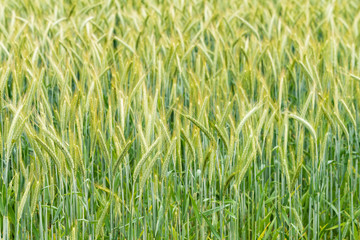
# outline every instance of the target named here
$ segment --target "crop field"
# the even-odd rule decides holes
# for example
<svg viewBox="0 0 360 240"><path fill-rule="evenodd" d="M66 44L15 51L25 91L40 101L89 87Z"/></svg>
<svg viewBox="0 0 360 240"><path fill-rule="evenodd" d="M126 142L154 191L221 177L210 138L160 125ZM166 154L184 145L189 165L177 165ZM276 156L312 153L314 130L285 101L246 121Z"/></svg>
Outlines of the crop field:
<svg viewBox="0 0 360 240"><path fill-rule="evenodd" d="M356 0L226 0L145 0L141 1L103 0L0 0L0 239L75 239L310 239L360 239L360 127L360 2Z"/></svg>

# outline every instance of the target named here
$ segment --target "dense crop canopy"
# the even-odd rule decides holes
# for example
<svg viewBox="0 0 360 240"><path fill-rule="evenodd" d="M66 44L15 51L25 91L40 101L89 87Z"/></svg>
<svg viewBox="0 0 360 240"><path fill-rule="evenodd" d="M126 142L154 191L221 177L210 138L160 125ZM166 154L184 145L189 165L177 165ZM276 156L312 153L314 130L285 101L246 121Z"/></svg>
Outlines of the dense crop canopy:
<svg viewBox="0 0 360 240"><path fill-rule="evenodd" d="M133 1L111 0L0 0L0 239L338 239L360 239L359 115L360 91L360 5L358 0L247 0L241 1L155 0Z"/></svg>

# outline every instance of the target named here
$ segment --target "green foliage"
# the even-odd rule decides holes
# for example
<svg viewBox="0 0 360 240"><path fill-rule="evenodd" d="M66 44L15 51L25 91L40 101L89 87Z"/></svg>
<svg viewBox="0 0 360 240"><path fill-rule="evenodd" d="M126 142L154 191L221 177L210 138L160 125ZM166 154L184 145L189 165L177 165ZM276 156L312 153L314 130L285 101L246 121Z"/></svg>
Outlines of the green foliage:
<svg viewBox="0 0 360 240"><path fill-rule="evenodd" d="M302 0L204 1L190 0L166 1L80 0L0 0L0 239L288 239L359 239L360 223L359 117L360 91L360 6L357 0Z"/></svg>

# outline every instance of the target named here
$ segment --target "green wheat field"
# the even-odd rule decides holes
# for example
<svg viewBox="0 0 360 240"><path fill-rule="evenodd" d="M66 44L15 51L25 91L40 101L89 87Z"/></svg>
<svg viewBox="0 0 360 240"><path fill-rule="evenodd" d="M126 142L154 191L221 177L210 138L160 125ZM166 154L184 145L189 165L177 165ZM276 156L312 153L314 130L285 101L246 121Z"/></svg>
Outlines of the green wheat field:
<svg viewBox="0 0 360 240"><path fill-rule="evenodd" d="M0 239L52 239L205 239L309 239L343 239L360 240L360 115L360 2L356 0L218 0L102 0L0 0Z"/></svg>

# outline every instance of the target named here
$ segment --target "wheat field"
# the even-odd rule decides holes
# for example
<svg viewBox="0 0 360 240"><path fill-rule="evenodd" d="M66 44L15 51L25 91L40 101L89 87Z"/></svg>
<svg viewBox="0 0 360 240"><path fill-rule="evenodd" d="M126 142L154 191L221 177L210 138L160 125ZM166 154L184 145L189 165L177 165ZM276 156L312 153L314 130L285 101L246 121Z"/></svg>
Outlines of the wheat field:
<svg viewBox="0 0 360 240"><path fill-rule="evenodd" d="M360 177L359 162L360 46L360 2L356 0L226 0L145 0L141 1L103 0L0 0L0 154L1 158L0 199L0 239L280 239L360 239Z"/></svg>

